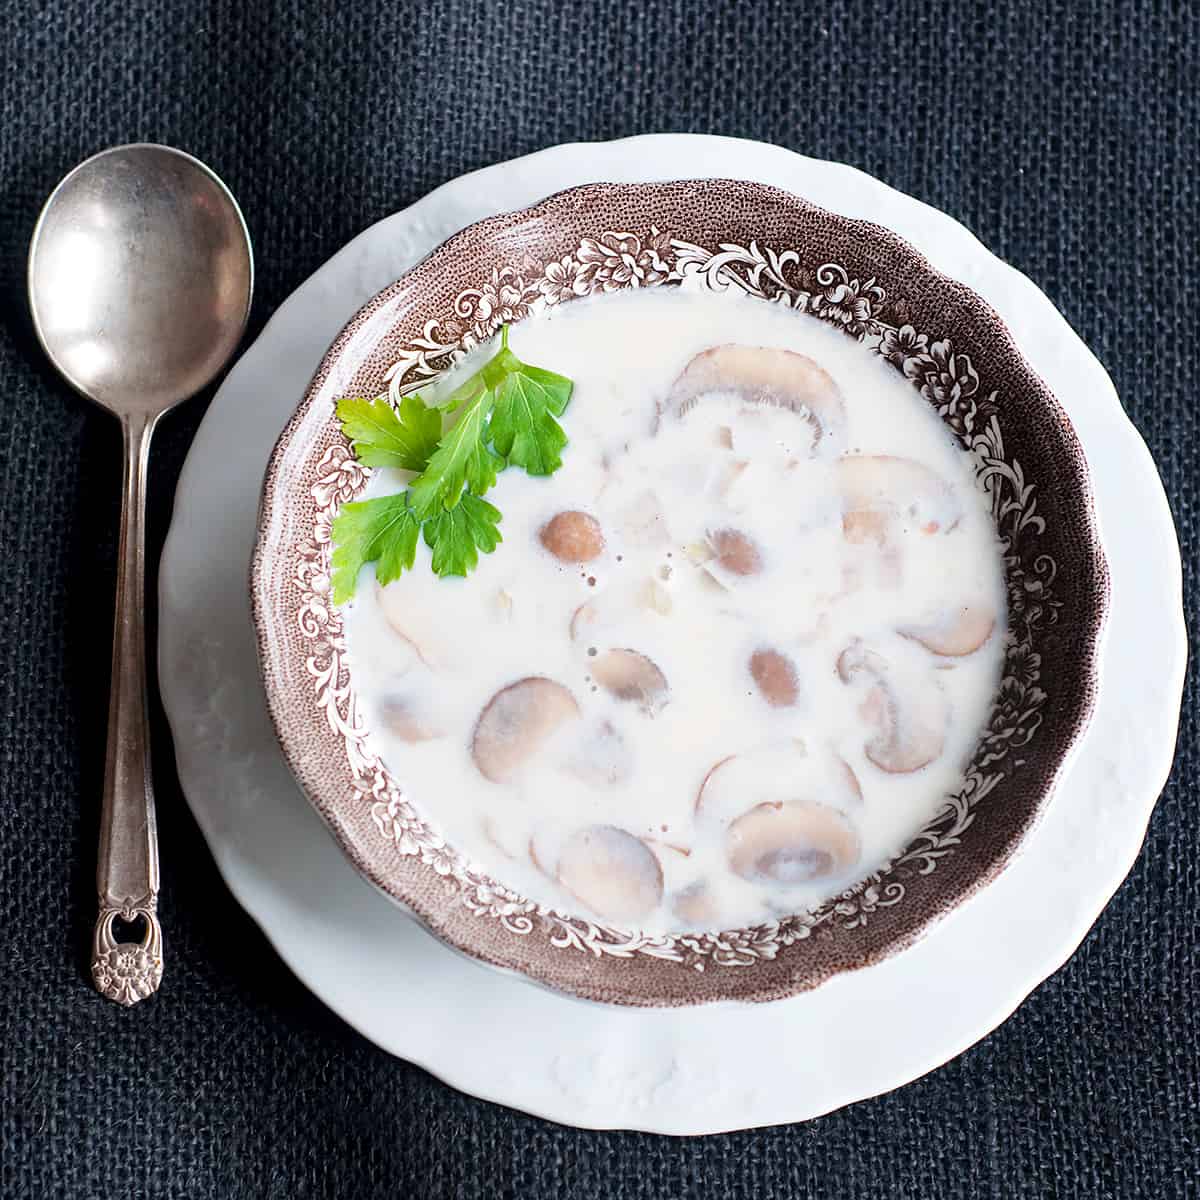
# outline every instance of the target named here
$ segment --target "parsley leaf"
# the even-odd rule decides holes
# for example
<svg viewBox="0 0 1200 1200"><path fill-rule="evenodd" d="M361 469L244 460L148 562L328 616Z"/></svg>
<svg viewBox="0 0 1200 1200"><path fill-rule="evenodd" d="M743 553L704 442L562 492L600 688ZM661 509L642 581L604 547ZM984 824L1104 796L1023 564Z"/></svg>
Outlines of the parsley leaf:
<svg viewBox="0 0 1200 1200"><path fill-rule="evenodd" d="M561 466L561 451L567 444L567 436L555 418L563 413L571 396L572 382L565 377L540 368L529 366L517 360L518 367L506 375L497 390L489 430L493 446L510 464L522 467L531 476L549 476Z"/></svg>
<svg viewBox="0 0 1200 1200"><path fill-rule="evenodd" d="M444 435L436 451L432 454L424 471L410 486L412 505L422 520L432 517L440 507L448 509L457 505L465 487L479 496L495 484L497 472L505 465L487 445L486 436L487 421L492 409L493 397L491 391L483 391L463 409L459 420Z"/></svg>
<svg viewBox="0 0 1200 1200"><path fill-rule="evenodd" d="M331 557L333 597L335 604L344 603L353 596L361 568L369 562L376 562L376 577L380 584L391 582L414 563L420 523L409 505L407 492L368 500L344 503L332 524L332 536L336 546Z"/></svg>
<svg viewBox="0 0 1200 1200"><path fill-rule="evenodd" d="M497 527L501 517L500 511L488 502L470 493L464 493L455 506L441 511L423 524L425 542L432 550L432 568L438 576L454 575L465 576L478 564L478 552L491 553L503 539Z"/></svg>
<svg viewBox="0 0 1200 1200"><path fill-rule="evenodd" d="M337 402L336 411L346 437L351 441L356 457L366 465L374 467L392 467L415 472L423 472L441 437L442 419L438 409L429 407L414 394L401 398L398 414L383 396L374 400L348 397Z"/></svg>
<svg viewBox="0 0 1200 1200"><path fill-rule="evenodd" d="M546 476L559 468L567 437L558 421L570 399L573 383L562 375L523 363L508 347L508 328L502 327L500 350L438 405L427 405L414 393L403 398L396 410L385 399L346 398L337 402L336 413L359 461L371 467L393 467L416 474L405 493L343 504L333 523L332 585L334 602L340 604L352 598L362 566L374 561L377 581L385 585L413 566L420 534L432 552L431 566L437 575L465 575L477 566L480 553L491 553L502 540L498 527L502 513L482 498L506 466L515 465L532 475ZM452 412L457 418L443 434L443 419Z"/></svg>

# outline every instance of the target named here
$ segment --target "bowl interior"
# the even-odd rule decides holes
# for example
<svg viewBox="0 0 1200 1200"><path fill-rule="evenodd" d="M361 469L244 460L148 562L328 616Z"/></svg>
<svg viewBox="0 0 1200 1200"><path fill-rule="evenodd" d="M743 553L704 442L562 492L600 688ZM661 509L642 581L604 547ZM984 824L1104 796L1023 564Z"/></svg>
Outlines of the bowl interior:
<svg viewBox="0 0 1200 1200"><path fill-rule="evenodd" d="M451 944L486 962L592 999L639 1005L688 1004L720 999L768 1000L814 986L835 972L863 967L907 944L1001 869L1050 797L1057 776L1092 707L1108 584L1082 451L1060 406L1027 364L997 316L965 286L937 273L912 248L883 228L843 218L761 184L717 180L676 184L588 185L465 229L355 315L326 356L268 464L250 584L267 699L285 754L302 787L360 871ZM973 456L1004 547L1009 619L1004 675L985 734L962 783L927 827L890 863L818 909L754 927L699 935L649 936L538 906L490 878L443 842L434 812L404 795L380 760L358 712L339 613L329 599L330 522L341 504L358 496L370 473L352 457L334 418L334 401L344 395L400 394L431 380L501 327L585 295L680 285L737 290L833 326L902 372Z"/></svg>

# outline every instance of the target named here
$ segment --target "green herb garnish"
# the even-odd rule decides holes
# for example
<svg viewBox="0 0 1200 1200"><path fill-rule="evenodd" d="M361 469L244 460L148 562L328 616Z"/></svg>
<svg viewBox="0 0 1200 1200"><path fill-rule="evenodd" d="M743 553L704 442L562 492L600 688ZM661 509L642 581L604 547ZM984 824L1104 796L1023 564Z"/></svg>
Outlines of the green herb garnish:
<svg viewBox="0 0 1200 1200"><path fill-rule="evenodd" d="M426 405L414 394L401 398L398 413L384 397L374 399L348 398L338 401L337 412L345 436L351 441L356 457L367 466L389 467L418 472L423 470L438 444L442 431L442 419L439 411Z"/></svg>
<svg viewBox="0 0 1200 1200"><path fill-rule="evenodd" d="M477 565L479 553L491 553L500 542L500 511L482 498L507 466L518 466L531 475L546 476L559 469L567 438L558 420L570 399L573 383L561 375L523 363L508 347L508 329L503 327L500 351L438 406L427 405L416 393L405 396L396 409L385 399L345 398L336 403L337 416L358 460L371 467L391 467L417 473L402 494L343 504L333 523L332 587L335 604L351 599L362 567L374 561L378 582L388 584L414 565L419 534L431 549L435 574L464 576ZM454 423L443 431L444 416L455 415Z"/></svg>

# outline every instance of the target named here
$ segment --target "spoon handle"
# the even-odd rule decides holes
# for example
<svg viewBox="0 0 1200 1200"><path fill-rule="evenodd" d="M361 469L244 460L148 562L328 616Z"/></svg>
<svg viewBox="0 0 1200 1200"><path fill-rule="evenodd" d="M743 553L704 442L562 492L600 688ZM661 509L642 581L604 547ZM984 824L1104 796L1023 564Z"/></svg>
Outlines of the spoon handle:
<svg viewBox="0 0 1200 1200"><path fill-rule="evenodd" d="M154 798L150 774L144 625L146 484L150 443L156 418L135 415L122 418L125 463L115 612L108 734L97 870L99 913L94 933L92 971L94 984L103 995L128 1007L156 992L162 977L162 934L156 913L159 884L159 869ZM117 940L113 922L118 918L141 925L141 941L123 942Z"/></svg>

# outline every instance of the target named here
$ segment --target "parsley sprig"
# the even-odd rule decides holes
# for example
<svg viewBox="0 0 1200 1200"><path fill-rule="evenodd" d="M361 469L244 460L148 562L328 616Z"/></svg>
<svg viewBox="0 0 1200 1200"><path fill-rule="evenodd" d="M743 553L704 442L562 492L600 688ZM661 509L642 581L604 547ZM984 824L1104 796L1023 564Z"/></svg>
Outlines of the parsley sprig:
<svg viewBox="0 0 1200 1200"><path fill-rule="evenodd" d="M432 551L431 564L435 574L464 576L477 565L479 553L491 553L501 541L499 510L483 498L506 466L518 466L531 475L548 476L560 467L567 438L558 420L570 399L573 383L564 376L524 363L508 348L508 328L503 327L499 352L437 406L427 404L416 394L406 395L395 408L385 399L344 398L335 410L356 457L367 466L395 468L415 473L404 493L344 504L333 523L332 587L335 604L352 598L362 566L374 561L377 581L385 585L413 567L420 535Z"/></svg>

